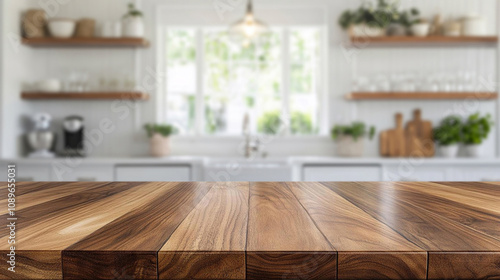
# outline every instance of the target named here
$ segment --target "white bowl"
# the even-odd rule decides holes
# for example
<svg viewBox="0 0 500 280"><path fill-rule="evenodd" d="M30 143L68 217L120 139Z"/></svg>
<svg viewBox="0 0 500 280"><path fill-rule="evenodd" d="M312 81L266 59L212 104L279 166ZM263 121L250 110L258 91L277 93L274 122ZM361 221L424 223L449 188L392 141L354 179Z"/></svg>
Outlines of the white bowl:
<svg viewBox="0 0 500 280"><path fill-rule="evenodd" d="M51 19L48 24L48 28L52 37L61 38L68 38L72 37L75 31L76 26L76 22L74 20L66 19Z"/></svg>
<svg viewBox="0 0 500 280"><path fill-rule="evenodd" d="M424 37L428 36L430 28L430 24L428 23L419 23L411 26L411 31L414 36L420 37Z"/></svg>
<svg viewBox="0 0 500 280"><path fill-rule="evenodd" d="M38 81L36 84L36 89L41 92L57 92L61 91L62 87L61 81L60 81L56 79L48 79L46 80Z"/></svg>

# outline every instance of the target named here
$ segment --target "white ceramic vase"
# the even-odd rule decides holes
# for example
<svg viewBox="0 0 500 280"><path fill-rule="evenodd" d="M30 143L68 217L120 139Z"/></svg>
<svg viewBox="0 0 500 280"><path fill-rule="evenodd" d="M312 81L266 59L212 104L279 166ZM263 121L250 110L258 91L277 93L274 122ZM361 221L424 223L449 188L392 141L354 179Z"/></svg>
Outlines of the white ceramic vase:
<svg viewBox="0 0 500 280"><path fill-rule="evenodd" d="M342 135L338 137L337 142L337 154L338 156L347 157L362 157L364 153L364 138L360 137L355 141L353 137L351 136L346 135Z"/></svg>
<svg viewBox="0 0 500 280"><path fill-rule="evenodd" d="M454 158L457 156L459 148L458 144L451 144L453 145L448 145L444 146L442 145L438 146L438 151L440 156L446 158Z"/></svg>
<svg viewBox="0 0 500 280"><path fill-rule="evenodd" d="M143 18L139 16L128 16L123 19L122 29L123 35L123 37L136 37L143 38L145 34L145 26Z"/></svg>
<svg viewBox="0 0 500 280"><path fill-rule="evenodd" d="M481 156L481 145L465 145L465 152L468 157L476 158Z"/></svg>
<svg viewBox="0 0 500 280"><path fill-rule="evenodd" d="M169 155L170 153L170 138L168 137L162 136L162 135L158 133L154 133L152 137L150 139L150 151L152 156L155 157L165 157Z"/></svg>
<svg viewBox="0 0 500 280"><path fill-rule="evenodd" d="M365 24L359 24L350 27L350 35L353 37L379 37L385 35L385 29L378 27L371 27Z"/></svg>
<svg viewBox="0 0 500 280"><path fill-rule="evenodd" d="M424 37L428 36L430 29L430 24L428 23L419 23L415 24L410 27L412 35L418 37Z"/></svg>

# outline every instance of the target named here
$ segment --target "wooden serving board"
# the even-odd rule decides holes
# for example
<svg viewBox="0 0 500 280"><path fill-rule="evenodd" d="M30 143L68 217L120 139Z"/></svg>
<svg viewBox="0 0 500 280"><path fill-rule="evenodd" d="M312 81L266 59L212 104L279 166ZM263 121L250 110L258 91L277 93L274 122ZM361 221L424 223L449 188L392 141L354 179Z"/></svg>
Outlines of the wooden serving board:
<svg viewBox="0 0 500 280"><path fill-rule="evenodd" d="M16 237L16 273L8 271L6 263L10 247L7 241L10 233L6 227L1 227L2 242L0 249L4 266L0 274L0 279L495 279L500 277L500 183L485 183L329 182L325 183L303 182L288 183L268 182L257 183L239 182L230 183L162 182L141 183L124 182L120 183L20 183L17 188ZM6 183L0 184L0 194L7 197ZM4 221L10 216L2 211Z"/></svg>

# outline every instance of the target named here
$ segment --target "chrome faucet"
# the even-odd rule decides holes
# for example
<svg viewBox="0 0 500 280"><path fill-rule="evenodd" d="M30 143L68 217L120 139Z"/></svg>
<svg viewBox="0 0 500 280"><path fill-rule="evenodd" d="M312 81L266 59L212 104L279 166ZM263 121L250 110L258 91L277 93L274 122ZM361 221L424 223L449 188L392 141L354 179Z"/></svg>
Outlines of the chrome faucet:
<svg viewBox="0 0 500 280"><path fill-rule="evenodd" d="M243 120L243 134L245 138L244 154L245 158L251 158L254 154L259 152L259 147L260 143L258 139L254 139L251 134L250 129L250 119L248 113L246 113Z"/></svg>

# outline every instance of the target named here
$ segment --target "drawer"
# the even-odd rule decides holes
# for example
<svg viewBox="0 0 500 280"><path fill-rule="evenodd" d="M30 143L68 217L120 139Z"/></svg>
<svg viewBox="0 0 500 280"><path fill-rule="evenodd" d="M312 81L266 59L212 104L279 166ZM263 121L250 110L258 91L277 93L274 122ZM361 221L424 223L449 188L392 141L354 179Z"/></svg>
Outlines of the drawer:
<svg viewBox="0 0 500 280"><path fill-rule="evenodd" d="M173 165L157 166L159 165L149 166L143 165L141 166L117 166L115 169L115 181L134 181L138 182L157 181L177 181L175 182L184 181L191 181L191 166L187 165Z"/></svg>
<svg viewBox="0 0 500 280"><path fill-rule="evenodd" d="M337 165L317 166L312 165L310 166L306 165L303 169L303 181L381 181L381 170L380 166L375 165L353 166Z"/></svg>

